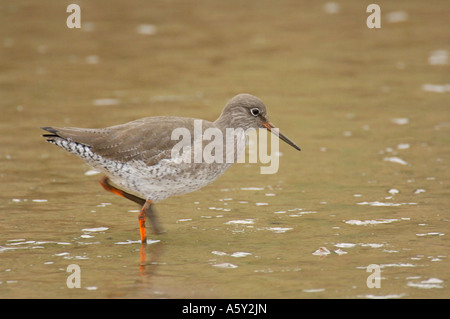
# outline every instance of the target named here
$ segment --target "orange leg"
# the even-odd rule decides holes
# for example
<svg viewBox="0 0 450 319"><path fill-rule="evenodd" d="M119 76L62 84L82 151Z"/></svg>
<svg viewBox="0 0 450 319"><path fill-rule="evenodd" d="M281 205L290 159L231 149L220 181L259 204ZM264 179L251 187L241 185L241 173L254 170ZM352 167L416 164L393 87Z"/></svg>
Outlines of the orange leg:
<svg viewBox="0 0 450 319"><path fill-rule="evenodd" d="M138 216L139 225L141 241L141 244L146 244L147 242L145 224L147 212L151 204L151 201L149 200L147 201L146 201L140 212Z"/></svg>
<svg viewBox="0 0 450 319"><path fill-rule="evenodd" d="M141 198L134 195L130 194L115 187L109 183L109 181L108 177L104 176L100 179L100 183L103 188L107 191L111 192L115 194L128 199L135 202L141 206L145 205L145 200Z"/></svg>
<svg viewBox="0 0 450 319"><path fill-rule="evenodd" d="M160 225L156 216L151 206L152 202L151 200L145 200L141 198L134 195L130 194L115 187L109 183L109 178L105 176L100 179L100 183L102 187L106 190L115 194L133 201L142 206L141 210L138 216L140 233L141 241L142 244L146 244L146 234L145 223L146 217L149 217L153 230L158 234L165 232Z"/></svg>
<svg viewBox="0 0 450 319"><path fill-rule="evenodd" d="M150 223L153 229L153 230L156 234L160 234L165 232L160 225L156 215L152 208L152 202L151 200L147 200L143 206L138 216L140 230L141 236L141 241L142 243L146 243L145 221L147 216L150 220Z"/></svg>

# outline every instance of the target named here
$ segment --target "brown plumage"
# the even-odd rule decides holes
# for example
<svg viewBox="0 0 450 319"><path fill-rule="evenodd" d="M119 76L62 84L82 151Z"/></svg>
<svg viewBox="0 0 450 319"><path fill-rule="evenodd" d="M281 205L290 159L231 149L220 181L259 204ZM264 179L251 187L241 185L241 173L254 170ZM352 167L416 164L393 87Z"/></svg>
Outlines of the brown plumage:
<svg viewBox="0 0 450 319"><path fill-rule="evenodd" d="M268 120L265 106L260 99L249 94L240 94L231 99L226 105L218 119L214 122L178 117L147 117L123 124L100 129L74 128L43 127L48 133L44 135L48 142L55 144L85 160L88 164L99 170L103 171L108 177L101 180L101 185L107 190L144 205L139 216L142 242L145 242L145 216L149 216L153 222L157 223L150 204L170 196L190 192L209 184L226 171L234 163L220 162L207 163L181 162L172 158L172 149L177 145L187 146L193 159L194 125L197 121L201 121L203 134L209 128L220 130L224 139L228 128L248 130L249 129L265 128L296 149L301 149L277 130ZM172 138L172 132L179 128L187 129L190 134L190 139L177 140ZM234 161L246 145L235 143L234 148ZM111 185L108 178L132 193L139 194L142 198L119 189ZM234 136L235 140L245 140L246 136L242 134ZM162 229L158 225L154 225L157 231ZM208 142L202 141L202 148Z"/></svg>

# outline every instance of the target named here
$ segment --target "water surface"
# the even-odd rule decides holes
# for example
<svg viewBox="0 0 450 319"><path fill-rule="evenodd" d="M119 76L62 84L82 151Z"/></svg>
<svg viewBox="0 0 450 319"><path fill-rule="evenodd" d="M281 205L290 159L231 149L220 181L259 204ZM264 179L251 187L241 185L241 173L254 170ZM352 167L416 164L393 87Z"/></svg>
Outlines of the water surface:
<svg viewBox="0 0 450 319"><path fill-rule="evenodd" d="M66 28L66 3L15 1L0 4L0 291L0 298L449 298L449 183L450 177L449 56L448 2L398 1L378 1L383 13L382 29L371 30L366 27L366 4L356 1L335 2L267 1L250 2L232 1L157 1L150 4L139 1L82 2L82 30ZM216 119L228 99L241 91L257 95L266 103L272 121L303 149L299 153L282 142L279 173L261 176L258 164L237 164L212 184L199 191L163 201L156 208L167 234L150 236L148 246L141 251L135 204L103 191L97 182L99 175L85 174L91 169L80 160L43 141L39 126L105 127L146 116L173 115ZM68 266L75 263L81 270L81 288L67 288ZM369 288L367 266L375 263L381 270L381 288Z"/></svg>

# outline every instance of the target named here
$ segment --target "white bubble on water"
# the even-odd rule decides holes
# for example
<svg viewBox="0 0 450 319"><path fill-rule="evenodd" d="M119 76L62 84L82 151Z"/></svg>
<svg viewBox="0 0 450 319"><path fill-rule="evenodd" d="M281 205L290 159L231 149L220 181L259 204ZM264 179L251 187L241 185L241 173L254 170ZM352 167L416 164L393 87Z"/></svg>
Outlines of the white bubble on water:
<svg viewBox="0 0 450 319"><path fill-rule="evenodd" d="M313 255L320 256L326 256L330 254L331 252L325 247L321 247L319 248L315 251L311 254Z"/></svg>
<svg viewBox="0 0 450 319"><path fill-rule="evenodd" d="M410 148L410 144L406 143L400 143L402 144L398 144L397 147L398 150L403 150L408 149Z"/></svg>
<svg viewBox="0 0 450 319"><path fill-rule="evenodd" d="M95 55L90 55L86 57L85 60L87 64L98 64L100 60L99 56Z"/></svg>
<svg viewBox="0 0 450 319"><path fill-rule="evenodd" d="M250 224L254 224L254 219L248 219L244 220L234 220L226 222L225 224L229 225L242 224L246 225Z"/></svg>
<svg viewBox="0 0 450 319"><path fill-rule="evenodd" d="M393 189L395 188L391 189L387 192L390 193L392 195L398 194L399 192L399 190L397 189Z"/></svg>
<svg viewBox="0 0 450 319"><path fill-rule="evenodd" d="M343 221L347 224L351 225L364 226L371 225L384 224L391 223L397 221L399 221L399 219L380 219L376 220L351 220Z"/></svg>
<svg viewBox="0 0 450 319"><path fill-rule="evenodd" d="M289 230L290 230L294 229L292 228L275 227L269 227L271 228L266 228L266 229L271 231L275 233L284 233Z"/></svg>
<svg viewBox="0 0 450 319"><path fill-rule="evenodd" d="M389 162L395 163L403 165L408 165L408 163L402 159L398 157L386 157L382 160Z"/></svg>
<svg viewBox="0 0 450 319"><path fill-rule="evenodd" d="M340 5L338 3L334 2L326 2L323 6L324 11L328 14L334 14L339 13L340 9Z"/></svg>
<svg viewBox="0 0 450 319"><path fill-rule="evenodd" d="M110 228L104 227L98 227L94 228L85 228L81 230L84 232L102 232L107 230Z"/></svg>
<svg viewBox="0 0 450 319"><path fill-rule="evenodd" d="M91 170L86 171L84 174L84 175L89 176L100 174L100 172L96 170L91 169Z"/></svg>
<svg viewBox="0 0 450 319"><path fill-rule="evenodd" d="M148 24L141 24L139 25L138 25L136 30L138 34L145 35L152 35L156 34L157 30L157 29L154 25Z"/></svg>
<svg viewBox="0 0 450 319"><path fill-rule="evenodd" d="M237 258L245 257L253 254L246 252L236 252L234 253L233 253L229 256Z"/></svg>
<svg viewBox="0 0 450 319"><path fill-rule="evenodd" d="M395 23L404 22L408 20L408 15L406 11L402 10L397 10L399 11L394 11L386 13L385 16L387 22L391 23Z"/></svg>
<svg viewBox="0 0 450 319"><path fill-rule="evenodd" d="M407 118L395 118L391 119L391 122L398 125L405 125L409 123L409 119Z"/></svg>
<svg viewBox="0 0 450 319"><path fill-rule="evenodd" d="M98 98L100 99L95 99L93 100L93 104L96 106L110 106L117 105L119 104L119 100L114 98Z"/></svg>
<svg viewBox="0 0 450 319"><path fill-rule="evenodd" d="M436 288L438 289L443 288L443 280L436 278L429 278L429 279L418 282L409 281L407 284L410 288L411 287L422 289L431 289Z"/></svg>
<svg viewBox="0 0 450 319"><path fill-rule="evenodd" d="M212 251L211 253L215 255L222 256L228 255L227 254L226 252L218 251Z"/></svg>
<svg viewBox="0 0 450 319"><path fill-rule="evenodd" d="M450 92L450 84L438 85L440 84L423 84L422 86L422 90L429 92L440 93Z"/></svg>
<svg viewBox="0 0 450 319"><path fill-rule="evenodd" d="M428 59L428 63L431 65L443 65L448 64L448 54L447 50L434 50L429 53Z"/></svg>
<svg viewBox="0 0 450 319"><path fill-rule="evenodd" d="M239 266L229 263L222 263L218 264L213 264L213 267L222 268L231 269L236 268Z"/></svg>

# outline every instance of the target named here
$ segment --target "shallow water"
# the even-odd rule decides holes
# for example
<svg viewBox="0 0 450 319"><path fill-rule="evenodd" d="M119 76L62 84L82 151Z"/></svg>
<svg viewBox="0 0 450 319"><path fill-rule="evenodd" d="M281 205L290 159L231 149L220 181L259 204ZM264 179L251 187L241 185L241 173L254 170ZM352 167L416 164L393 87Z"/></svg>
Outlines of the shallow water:
<svg viewBox="0 0 450 319"><path fill-rule="evenodd" d="M366 27L366 6L357 1L318 3L293 1L269 2L212 1L154 2L150 5L137 1L82 2L82 30L67 29L65 5L49 1L0 3L0 178L0 298L384 298L449 298L449 197L450 123L449 110L449 30L447 25L448 1L437 1L432 6L422 1L379 1L383 17L381 29L371 30ZM84 162L43 141L39 126L105 127L146 116L171 115L215 119L228 99L241 91L256 94L267 104L271 121L303 149L299 153L282 142L279 173L261 176L258 164L237 164L215 182L197 192L167 199L155 206L167 234L151 235L146 249L140 248L136 205L102 190ZM381 273L380 288L368 288L368 265L378 265ZM81 288L68 288L68 265L79 265Z"/></svg>

